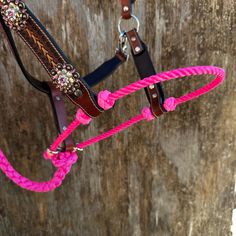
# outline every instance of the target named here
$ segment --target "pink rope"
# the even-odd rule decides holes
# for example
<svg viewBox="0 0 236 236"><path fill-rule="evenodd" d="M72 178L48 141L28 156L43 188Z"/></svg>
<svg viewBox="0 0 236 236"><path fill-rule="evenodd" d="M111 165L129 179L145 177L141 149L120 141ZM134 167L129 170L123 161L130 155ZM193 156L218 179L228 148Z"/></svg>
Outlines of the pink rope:
<svg viewBox="0 0 236 236"><path fill-rule="evenodd" d="M72 165L76 162L78 158L76 153L61 153L60 155L60 159L61 163L59 165L59 161L55 160L54 165L58 168L53 177L50 181L44 182L37 182L30 180L27 178L18 173L12 166L7 159L1 150L0 151L0 169L4 172L6 176L19 186L24 189L35 192L47 192L52 191L61 185L66 175L70 172Z"/></svg>
<svg viewBox="0 0 236 236"><path fill-rule="evenodd" d="M225 74L223 69L211 66L201 66L197 67L192 67L179 69L161 73L157 75L133 83L113 93L106 91L100 92L98 96L98 104L105 110L111 109L116 101L126 96L153 84L179 78L188 76L209 74L210 75L215 75L216 77L213 81L203 87L178 98L173 97L166 99L164 106L167 111L171 111L175 110L177 106L183 103L194 99L212 90L218 86L223 82ZM65 177L69 172L72 166L77 160L78 158L75 152L67 152L56 154L52 154L66 138L81 124L85 125L90 123L91 119L80 108L77 113L76 118L58 138L53 143L50 148L52 153L46 152L44 157L47 159L52 159L52 163L58 168L52 179L47 182L34 182L20 175L11 165L1 150L0 151L0 169L15 183L21 187L28 190L38 192L46 192L51 191L60 186ZM141 114L127 121L113 129L81 143L76 146L82 149L107 138L112 136L121 131L145 119L149 121L155 119L151 112L150 108L144 108Z"/></svg>
<svg viewBox="0 0 236 236"><path fill-rule="evenodd" d="M215 75L216 77L214 80L205 86L195 91L185 95L177 99L176 104L178 105L185 102L192 100L208 92L209 92L221 84L224 80L225 73L223 69L217 67L209 66L197 66L195 67L183 68L170 71L161 73L130 84L119 90L109 95L107 99L111 102L112 100L115 101L120 99L137 91L156 83L167 81L175 79L189 76L202 75Z"/></svg>
<svg viewBox="0 0 236 236"><path fill-rule="evenodd" d="M77 145L78 148L83 149L91 145L108 138L122 131L139 122L145 119L146 119L148 122L156 118L152 115L150 108L145 108L141 111L143 112L135 117L134 117L120 125L100 135L90 139Z"/></svg>

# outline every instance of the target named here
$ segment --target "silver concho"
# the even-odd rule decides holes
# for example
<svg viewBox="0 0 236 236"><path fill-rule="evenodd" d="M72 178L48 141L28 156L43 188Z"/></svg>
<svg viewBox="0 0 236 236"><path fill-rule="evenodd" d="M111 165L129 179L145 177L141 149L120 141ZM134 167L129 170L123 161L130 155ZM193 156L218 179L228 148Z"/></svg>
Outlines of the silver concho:
<svg viewBox="0 0 236 236"><path fill-rule="evenodd" d="M60 91L66 94L74 95L74 96L78 97L82 95L82 91L80 89L80 79L79 81L80 75L76 71L72 65L67 64L61 65L63 64L57 64L56 68L55 68L51 71L53 83L54 85L55 83L56 87L60 89Z"/></svg>
<svg viewBox="0 0 236 236"><path fill-rule="evenodd" d="M0 5L1 13L6 24L9 28L19 31L23 29L24 29L25 26L27 22L29 15L28 15L26 7L24 3L18 0L0 0Z"/></svg>

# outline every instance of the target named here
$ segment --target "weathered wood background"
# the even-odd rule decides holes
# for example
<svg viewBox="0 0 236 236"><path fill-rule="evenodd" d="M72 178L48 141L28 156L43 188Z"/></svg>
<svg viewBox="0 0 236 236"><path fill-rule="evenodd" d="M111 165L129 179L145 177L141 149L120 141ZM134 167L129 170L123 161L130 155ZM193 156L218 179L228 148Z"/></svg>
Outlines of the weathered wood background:
<svg viewBox="0 0 236 236"><path fill-rule="evenodd" d="M229 236L234 202L234 184L236 144L236 12L236 0L144 0L137 2L135 11L141 22L141 34L149 45L152 56L158 71L193 65L214 65L224 67L227 72L227 81L215 91L197 100L181 106L175 112L168 114L153 122L144 123L101 143L86 149L61 188L51 193L39 194L25 191L14 185L0 171L0 235L58 235L103 236L107 235L178 236ZM48 180L53 172L53 166L42 158L42 153L56 135L49 101L47 97L34 90L24 79L2 35L0 35L0 104L0 146L17 169L23 174L35 180ZM55 37L61 47L78 67L81 74L85 74L113 55L117 40L117 23L120 12L118 1L100 0L39 0L41 1L25 1ZM112 112L108 112L87 127L78 129L75 135L75 140L82 140L102 132L137 114L140 109L147 104L143 91L133 96L121 101ZM138 77L131 58L120 70L96 89L107 88L113 90L138 79ZM204 83L210 79L200 77L189 80L174 81L164 84L167 95L179 95ZM23 44L19 42L19 47L29 69L43 79L49 79L31 53ZM72 117L75 108L68 106Z"/></svg>

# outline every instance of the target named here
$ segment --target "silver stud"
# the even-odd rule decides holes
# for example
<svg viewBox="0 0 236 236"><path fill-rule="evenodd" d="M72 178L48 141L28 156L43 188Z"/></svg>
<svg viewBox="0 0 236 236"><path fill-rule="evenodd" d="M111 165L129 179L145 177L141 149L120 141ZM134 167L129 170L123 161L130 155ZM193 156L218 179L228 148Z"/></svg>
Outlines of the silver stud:
<svg viewBox="0 0 236 236"><path fill-rule="evenodd" d="M67 128L66 126L63 126L63 127L64 132Z"/></svg>
<svg viewBox="0 0 236 236"><path fill-rule="evenodd" d="M124 6L123 9L124 12L128 12L129 11L129 7L128 6Z"/></svg>
<svg viewBox="0 0 236 236"><path fill-rule="evenodd" d="M136 37L132 36L134 37L131 37L131 41L134 42L136 41Z"/></svg>
<svg viewBox="0 0 236 236"><path fill-rule="evenodd" d="M140 47L136 47L135 49L135 53L136 51L137 53L141 51L141 48Z"/></svg>
<svg viewBox="0 0 236 236"><path fill-rule="evenodd" d="M157 94L153 94L152 96L153 98L157 98L159 96Z"/></svg>
<svg viewBox="0 0 236 236"><path fill-rule="evenodd" d="M74 93L75 96L78 97L82 96L83 94L81 90L76 90Z"/></svg>
<svg viewBox="0 0 236 236"><path fill-rule="evenodd" d="M150 89L154 89L155 87L155 85L150 85L149 87Z"/></svg>
<svg viewBox="0 0 236 236"><path fill-rule="evenodd" d="M61 100L59 96L56 96L56 100L59 101Z"/></svg>

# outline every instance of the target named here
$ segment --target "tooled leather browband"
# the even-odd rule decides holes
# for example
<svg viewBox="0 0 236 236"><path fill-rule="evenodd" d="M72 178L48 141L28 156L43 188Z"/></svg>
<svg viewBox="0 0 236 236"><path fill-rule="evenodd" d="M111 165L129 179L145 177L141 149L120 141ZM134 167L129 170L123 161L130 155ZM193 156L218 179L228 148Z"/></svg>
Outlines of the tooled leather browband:
<svg viewBox="0 0 236 236"><path fill-rule="evenodd" d="M80 77L78 72L59 48L52 37L23 2L16 0L0 0L1 13L5 22L9 28L14 29L17 33L29 47L44 67L54 83L73 103L81 108L85 113L91 117L96 117L104 111L98 105L96 101L96 96L93 92Z"/></svg>

